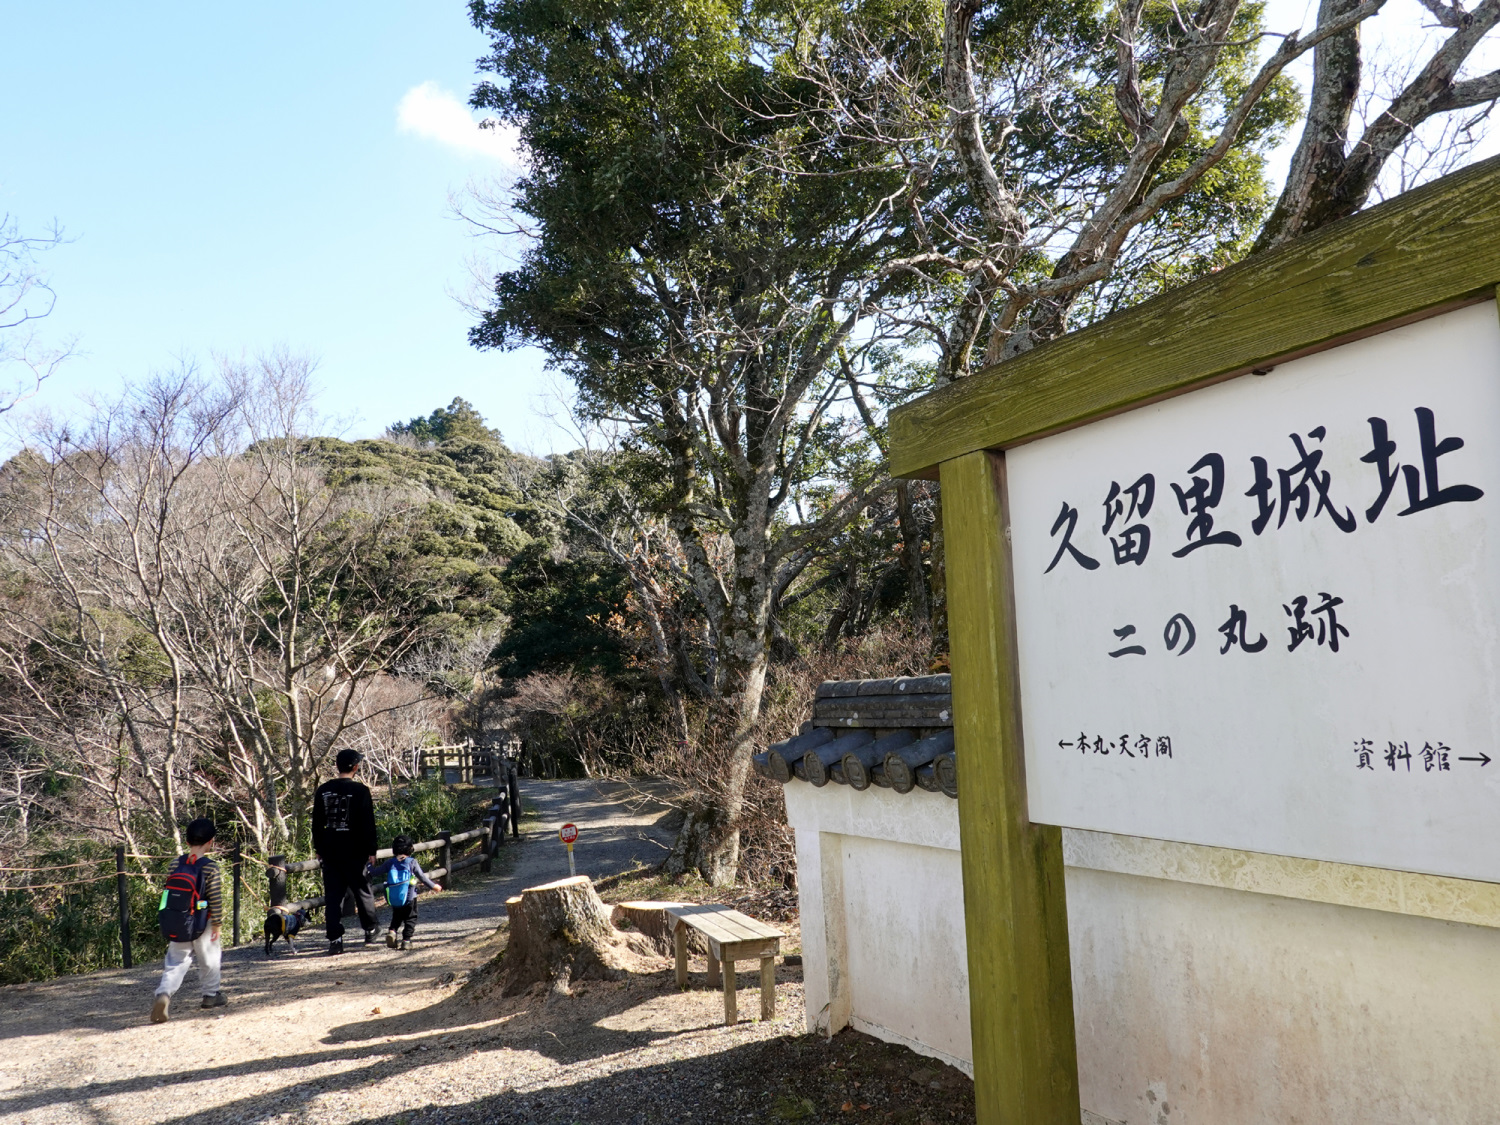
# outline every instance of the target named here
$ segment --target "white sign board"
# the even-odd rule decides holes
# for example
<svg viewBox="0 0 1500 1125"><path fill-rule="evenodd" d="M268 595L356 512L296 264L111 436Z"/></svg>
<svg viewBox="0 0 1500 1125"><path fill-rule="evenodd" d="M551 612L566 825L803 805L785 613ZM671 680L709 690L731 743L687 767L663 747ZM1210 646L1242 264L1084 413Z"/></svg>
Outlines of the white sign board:
<svg viewBox="0 0 1500 1125"><path fill-rule="evenodd" d="M1500 882L1500 362L1500 320L1488 301L1030 443L1006 453L1029 810L1036 822Z"/></svg>

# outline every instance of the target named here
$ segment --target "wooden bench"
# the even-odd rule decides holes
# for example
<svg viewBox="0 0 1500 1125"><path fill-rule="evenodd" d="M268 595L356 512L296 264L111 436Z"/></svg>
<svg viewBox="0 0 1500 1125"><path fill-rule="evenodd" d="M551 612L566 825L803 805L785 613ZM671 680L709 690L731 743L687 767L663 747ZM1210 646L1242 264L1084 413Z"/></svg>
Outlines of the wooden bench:
<svg viewBox="0 0 1500 1125"><path fill-rule="evenodd" d="M770 926L723 905L701 904L671 904L666 907L666 914L673 919L677 985L680 989L687 986L687 933L690 928L703 936L708 947L708 986L712 988L720 983L721 964L726 1027L737 1023L737 985L735 961L758 958L760 962L761 1000L761 1019L768 1020L775 1016L775 958L784 934Z"/></svg>

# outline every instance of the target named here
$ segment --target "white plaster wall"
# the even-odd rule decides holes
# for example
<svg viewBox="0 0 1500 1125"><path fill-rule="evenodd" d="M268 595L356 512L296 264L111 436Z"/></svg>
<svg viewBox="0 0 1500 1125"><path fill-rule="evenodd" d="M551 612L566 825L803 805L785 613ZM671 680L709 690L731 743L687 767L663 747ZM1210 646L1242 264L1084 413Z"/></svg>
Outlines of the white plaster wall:
<svg viewBox="0 0 1500 1125"><path fill-rule="evenodd" d="M1065 832L1066 882L1083 1108L1109 1121L1141 1125L1250 1125L1308 1123L1451 1125L1500 1122L1500 886L1090 833ZM942 795L787 785L787 810L797 838L808 1027L831 1032L849 1024L972 1071L956 803Z"/></svg>
<svg viewBox="0 0 1500 1125"><path fill-rule="evenodd" d="M952 850L842 836L843 875L850 999L850 1021L856 1028L888 1040L903 1042L969 1071L971 1055L967 959L954 953L965 949L961 866ZM915 913L903 907L913 887L927 908Z"/></svg>
<svg viewBox="0 0 1500 1125"><path fill-rule="evenodd" d="M899 1042L972 1073L961 867L956 802L946 796L917 791L903 796L880 788L859 793L842 786L815 787L798 783L784 789L797 848L807 1026L829 1034L849 1025L888 1041Z"/></svg>
<svg viewBox="0 0 1500 1125"><path fill-rule="evenodd" d="M1072 867L1066 875L1082 1102L1097 1114L1133 1125L1190 1125L1492 1123L1500 1119L1500 933L1490 928Z"/></svg>

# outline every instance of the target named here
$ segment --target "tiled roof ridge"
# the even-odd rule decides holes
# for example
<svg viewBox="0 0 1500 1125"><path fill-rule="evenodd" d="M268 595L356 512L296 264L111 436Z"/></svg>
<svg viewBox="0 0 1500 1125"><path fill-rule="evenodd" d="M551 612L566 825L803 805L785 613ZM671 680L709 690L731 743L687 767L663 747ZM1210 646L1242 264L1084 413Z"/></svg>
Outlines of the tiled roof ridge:
<svg viewBox="0 0 1500 1125"><path fill-rule="evenodd" d="M798 779L820 787L831 782L862 791L873 785L905 793L917 788L957 797L957 777L952 728L951 679L947 673L922 676L823 682L816 691L812 719L802 724L798 733L773 745L753 758L754 769L764 777L786 784Z"/></svg>

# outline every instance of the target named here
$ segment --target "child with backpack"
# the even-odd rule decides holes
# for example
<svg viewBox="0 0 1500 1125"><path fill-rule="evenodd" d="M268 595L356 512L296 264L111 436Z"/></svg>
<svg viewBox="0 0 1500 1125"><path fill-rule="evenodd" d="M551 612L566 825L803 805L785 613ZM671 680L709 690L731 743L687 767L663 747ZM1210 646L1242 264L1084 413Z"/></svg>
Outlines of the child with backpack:
<svg viewBox="0 0 1500 1125"><path fill-rule="evenodd" d="M398 834L392 841L393 855L375 868L373 881L384 888L392 913L386 940L387 947L395 949L398 945L397 930L402 930L398 948L407 950L414 934L417 917L417 904L418 882L434 892L441 892L443 888L428 877L413 855L414 844L410 837Z"/></svg>
<svg viewBox="0 0 1500 1125"><path fill-rule="evenodd" d="M217 829L211 819L199 818L188 823L185 836L190 849L176 860L168 875L159 908L159 924L168 944L164 971L158 985L150 1017L154 1024L168 1020L170 1000L183 982L189 965L196 961L203 998L201 1008L208 1009L226 1006L227 1000L220 989L220 923L222 916L221 880L218 866L210 856Z"/></svg>

